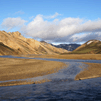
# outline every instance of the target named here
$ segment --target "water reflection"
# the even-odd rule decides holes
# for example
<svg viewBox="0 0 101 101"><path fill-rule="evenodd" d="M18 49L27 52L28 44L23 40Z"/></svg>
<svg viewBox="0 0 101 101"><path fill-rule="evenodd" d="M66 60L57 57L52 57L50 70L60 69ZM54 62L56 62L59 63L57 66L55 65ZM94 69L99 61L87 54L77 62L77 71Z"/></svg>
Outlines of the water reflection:
<svg viewBox="0 0 101 101"><path fill-rule="evenodd" d="M92 79L77 81L73 81L69 83L67 82L69 81L61 82L57 82L59 83L53 82L48 82L41 84L24 85L18 86L2 87L0 87L0 99L4 100L8 100L9 101L9 100L20 101L34 101L32 100L37 101L50 101L52 100L59 101L63 100L61 101L74 100L72 99L79 100L100 100L101 96L101 78L95 78L97 79Z"/></svg>

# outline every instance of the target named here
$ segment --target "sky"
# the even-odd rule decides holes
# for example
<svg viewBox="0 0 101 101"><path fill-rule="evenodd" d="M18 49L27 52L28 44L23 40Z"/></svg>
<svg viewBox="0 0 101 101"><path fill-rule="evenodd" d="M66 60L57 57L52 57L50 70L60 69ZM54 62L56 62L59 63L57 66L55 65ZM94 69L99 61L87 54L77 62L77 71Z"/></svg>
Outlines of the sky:
<svg viewBox="0 0 101 101"><path fill-rule="evenodd" d="M25 37L27 38L31 38L35 39L39 41L43 40L49 43L59 44L60 43L83 43L89 40L94 39L101 40L101 0L0 0L0 28L1 32L3 30L7 32L11 32L18 31Z"/></svg>

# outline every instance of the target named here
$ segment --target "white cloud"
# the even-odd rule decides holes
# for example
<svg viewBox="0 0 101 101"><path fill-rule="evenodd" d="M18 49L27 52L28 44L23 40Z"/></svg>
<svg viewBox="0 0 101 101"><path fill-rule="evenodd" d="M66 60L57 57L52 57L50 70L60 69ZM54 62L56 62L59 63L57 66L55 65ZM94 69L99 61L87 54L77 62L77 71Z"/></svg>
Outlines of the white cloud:
<svg viewBox="0 0 101 101"><path fill-rule="evenodd" d="M78 18L71 18L71 17L60 20L59 19L55 19L52 21L51 22L47 20L44 20L44 16L42 15L37 15L33 20L26 25L23 24L26 22L26 21L20 18L10 18L4 19L3 24L2 22L2 26L6 27L7 29L11 29L15 27L19 26L22 28L19 30L26 34L33 37L34 38L41 38L43 40L47 40L49 43L49 41L52 42L52 41L57 42L74 42L87 41L91 39L97 39L101 40L101 19L98 19L94 21L88 20L90 21L84 21L84 19ZM58 13L54 14L54 17L59 14L56 14ZM79 34L80 33L82 34Z"/></svg>
<svg viewBox="0 0 101 101"><path fill-rule="evenodd" d="M60 15L62 15L56 12L54 15L46 16L42 16L47 19L52 19Z"/></svg>
<svg viewBox="0 0 101 101"><path fill-rule="evenodd" d="M30 20L34 18L34 16L32 16L28 18L30 19Z"/></svg>
<svg viewBox="0 0 101 101"><path fill-rule="evenodd" d="M56 38L57 24L56 26L54 21L52 22L44 21L42 17L42 15L38 15L34 18L36 19L32 19L34 20L28 24L28 25L23 27L21 30L29 35L33 37L38 37L44 39L50 39L54 38L54 35Z"/></svg>
<svg viewBox="0 0 101 101"><path fill-rule="evenodd" d="M61 24L61 20L60 22L60 26L61 26L59 30L58 29L58 34L64 33L62 35L64 34L64 36L78 33L86 32L90 32L94 31L92 32L97 31L101 31L101 19L100 19L96 21L88 21L84 23L82 23L82 19L77 18L73 19L75 18L66 18L68 19L63 19Z"/></svg>
<svg viewBox="0 0 101 101"><path fill-rule="evenodd" d="M89 40L94 39L101 40L101 32L90 32L90 33L76 34L72 35L68 37L68 36L58 39L53 40L56 42L61 42L59 41L64 42L85 42Z"/></svg>
<svg viewBox="0 0 101 101"><path fill-rule="evenodd" d="M20 11L14 13L17 14L24 14L24 12L20 10Z"/></svg>
<svg viewBox="0 0 101 101"><path fill-rule="evenodd" d="M11 28L19 27L23 26L26 21L22 19L19 17L17 18L8 18L4 19L1 25L2 27L7 29L8 30L13 29Z"/></svg>
<svg viewBox="0 0 101 101"><path fill-rule="evenodd" d="M59 19L54 19L53 22L55 23L59 22Z"/></svg>
<svg viewBox="0 0 101 101"><path fill-rule="evenodd" d="M92 32L101 31L101 20L99 19L95 21L91 21L83 22L83 19L77 18L69 18L71 17L63 19L60 21L57 19L56 19L51 22L46 21L44 20L42 15L37 15L32 22L31 22L26 26L22 29L27 29L26 30L26 31L24 30L24 32L33 37L43 38L41 39L50 41L54 40L55 41L60 41L58 40L62 41L65 40L63 41L68 41L70 39L73 41L77 41L78 40L74 38L76 37L71 37L76 35L75 34L87 32ZM85 37L86 34L85 34L83 35L81 36L84 37ZM90 36L94 35L92 34L88 35ZM64 39L67 38L68 40ZM55 23L56 22L58 23Z"/></svg>

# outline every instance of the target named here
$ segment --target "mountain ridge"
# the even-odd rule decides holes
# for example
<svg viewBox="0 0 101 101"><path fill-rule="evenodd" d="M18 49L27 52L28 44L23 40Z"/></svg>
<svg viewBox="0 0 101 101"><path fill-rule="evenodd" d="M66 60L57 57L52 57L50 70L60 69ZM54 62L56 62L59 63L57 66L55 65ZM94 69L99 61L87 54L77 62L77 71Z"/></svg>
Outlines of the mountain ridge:
<svg viewBox="0 0 101 101"><path fill-rule="evenodd" d="M78 47L82 45L79 44L61 44L57 45L52 45L58 48L62 48L68 50L68 51L72 51L76 49Z"/></svg>
<svg viewBox="0 0 101 101"><path fill-rule="evenodd" d="M22 55L31 54L57 54L61 53L68 52L68 51L64 49L60 49L50 45L51 44L46 43L48 44L45 44L36 40L30 38L26 38L22 36L20 32L16 31L18 32L8 32L8 33L5 31L0 31L0 42L4 45L1 49L2 51L2 48L6 47L5 50L8 49L9 49L9 54L7 52L7 54L0 53L2 55L12 55L12 52L10 50L11 48L14 52L14 54L19 55L24 54Z"/></svg>
<svg viewBox="0 0 101 101"><path fill-rule="evenodd" d="M98 40L92 39L94 40L90 40L85 43L84 44L80 46L72 52L70 53L79 54L101 54L101 41L99 40Z"/></svg>

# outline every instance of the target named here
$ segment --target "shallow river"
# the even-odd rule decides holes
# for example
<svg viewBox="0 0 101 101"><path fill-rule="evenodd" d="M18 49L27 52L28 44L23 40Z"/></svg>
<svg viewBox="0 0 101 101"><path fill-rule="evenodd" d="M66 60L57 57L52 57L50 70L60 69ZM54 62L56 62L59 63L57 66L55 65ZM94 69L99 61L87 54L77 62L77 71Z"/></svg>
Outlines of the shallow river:
<svg viewBox="0 0 101 101"><path fill-rule="evenodd" d="M74 79L75 77L82 69L87 67L88 66L82 63L83 62L100 63L101 63L101 60L75 60L57 59L43 59L41 60L46 60L59 61L64 62L68 64L69 62L69 67L61 70L57 73L49 74L51 75L42 76L30 79L33 80L40 80L46 78L51 80L52 81L40 84L36 84L24 85L14 86L0 87L0 101L67 101L71 100L73 101L77 100L86 101L100 101L101 99L101 78L97 78L84 80L75 81ZM10 57L6 56L4 57L13 58L12 56ZM82 67L82 68L79 67L83 66Z"/></svg>

